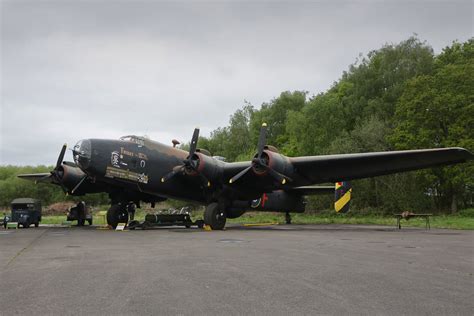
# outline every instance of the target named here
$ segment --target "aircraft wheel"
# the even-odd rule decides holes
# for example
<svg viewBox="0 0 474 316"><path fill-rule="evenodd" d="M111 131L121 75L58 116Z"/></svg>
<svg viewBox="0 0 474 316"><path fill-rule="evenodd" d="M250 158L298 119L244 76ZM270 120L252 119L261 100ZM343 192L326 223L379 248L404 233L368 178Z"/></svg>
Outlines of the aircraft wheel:
<svg viewBox="0 0 474 316"><path fill-rule="evenodd" d="M226 211L220 207L218 203L212 203L207 206L205 211L204 214L204 220L205 224L210 226L212 230L221 230L224 228L226 221Z"/></svg>
<svg viewBox="0 0 474 316"><path fill-rule="evenodd" d="M37 222L34 224L36 228L39 227L39 222Z"/></svg>
<svg viewBox="0 0 474 316"><path fill-rule="evenodd" d="M111 206L107 212L107 222L111 227L115 229L117 227L118 223L128 223L128 214L127 210L123 206L119 204L116 204Z"/></svg>
<svg viewBox="0 0 474 316"><path fill-rule="evenodd" d="M78 219L78 226L84 226L85 222L85 219Z"/></svg>

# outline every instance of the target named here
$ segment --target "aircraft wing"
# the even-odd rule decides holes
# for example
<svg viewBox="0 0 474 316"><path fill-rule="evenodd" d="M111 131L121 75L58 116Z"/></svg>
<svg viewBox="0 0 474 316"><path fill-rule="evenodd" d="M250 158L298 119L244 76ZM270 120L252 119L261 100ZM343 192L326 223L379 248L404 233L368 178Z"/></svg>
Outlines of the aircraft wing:
<svg viewBox="0 0 474 316"><path fill-rule="evenodd" d="M28 174L21 174L16 177L18 177L22 179L34 181L36 182L37 181L48 182L52 183L52 179L50 171L46 173L42 173Z"/></svg>
<svg viewBox="0 0 474 316"><path fill-rule="evenodd" d="M468 150L461 148L441 148L437 149L412 150L368 153L346 154L319 156L300 157L290 158L296 174L301 177L302 182L310 184L344 181L383 175L438 166L466 162L474 157Z"/></svg>

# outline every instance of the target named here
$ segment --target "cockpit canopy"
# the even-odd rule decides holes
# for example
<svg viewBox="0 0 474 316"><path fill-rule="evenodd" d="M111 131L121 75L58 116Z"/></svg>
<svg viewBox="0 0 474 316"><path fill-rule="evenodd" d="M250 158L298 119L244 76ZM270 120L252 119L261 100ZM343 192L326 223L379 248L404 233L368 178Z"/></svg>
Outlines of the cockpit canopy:
<svg viewBox="0 0 474 316"><path fill-rule="evenodd" d="M124 141L128 141L143 146L146 139L147 141L148 137L146 136L145 136L127 135L125 136L120 137L120 140Z"/></svg>

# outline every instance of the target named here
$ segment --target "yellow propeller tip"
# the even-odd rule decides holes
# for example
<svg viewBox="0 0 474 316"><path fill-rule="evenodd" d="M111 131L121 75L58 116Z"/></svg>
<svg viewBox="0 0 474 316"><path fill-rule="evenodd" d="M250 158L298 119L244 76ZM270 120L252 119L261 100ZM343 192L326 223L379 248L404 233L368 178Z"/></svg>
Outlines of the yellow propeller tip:
<svg viewBox="0 0 474 316"><path fill-rule="evenodd" d="M286 184L286 179L283 179L282 182L283 185Z"/></svg>
<svg viewBox="0 0 474 316"><path fill-rule="evenodd" d="M232 179L230 179L229 182L231 185L233 183Z"/></svg>
<svg viewBox="0 0 474 316"><path fill-rule="evenodd" d="M264 122L263 124L262 122L262 127L266 127L267 125L268 124Z"/></svg>
<svg viewBox="0 0 474 316"><path fill-rule="evenodd" d="M208 181L207 186L210 187L211 185L210 181Z"/></svg>
<svg viewBox="0 0 474 316"><path fill-rule="evenodd" d="M163 178L161 178L161 182L164 183L165 181L165 179Z"/></svg>

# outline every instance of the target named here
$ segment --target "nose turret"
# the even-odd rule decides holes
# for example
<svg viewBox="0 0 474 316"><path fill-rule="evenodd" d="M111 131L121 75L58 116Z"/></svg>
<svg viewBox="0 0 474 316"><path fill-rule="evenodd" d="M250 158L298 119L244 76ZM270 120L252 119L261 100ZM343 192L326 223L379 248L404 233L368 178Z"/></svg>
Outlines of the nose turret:
<svg viewBox="0 0 474 316"><path fill-rule="evenodd" d="M92 156L91 141L88 139L84 139L86 140L81 140L74 146L73 153L74 160L77 165L83 170L87 169L89 167L91 160Z"/></svg>

